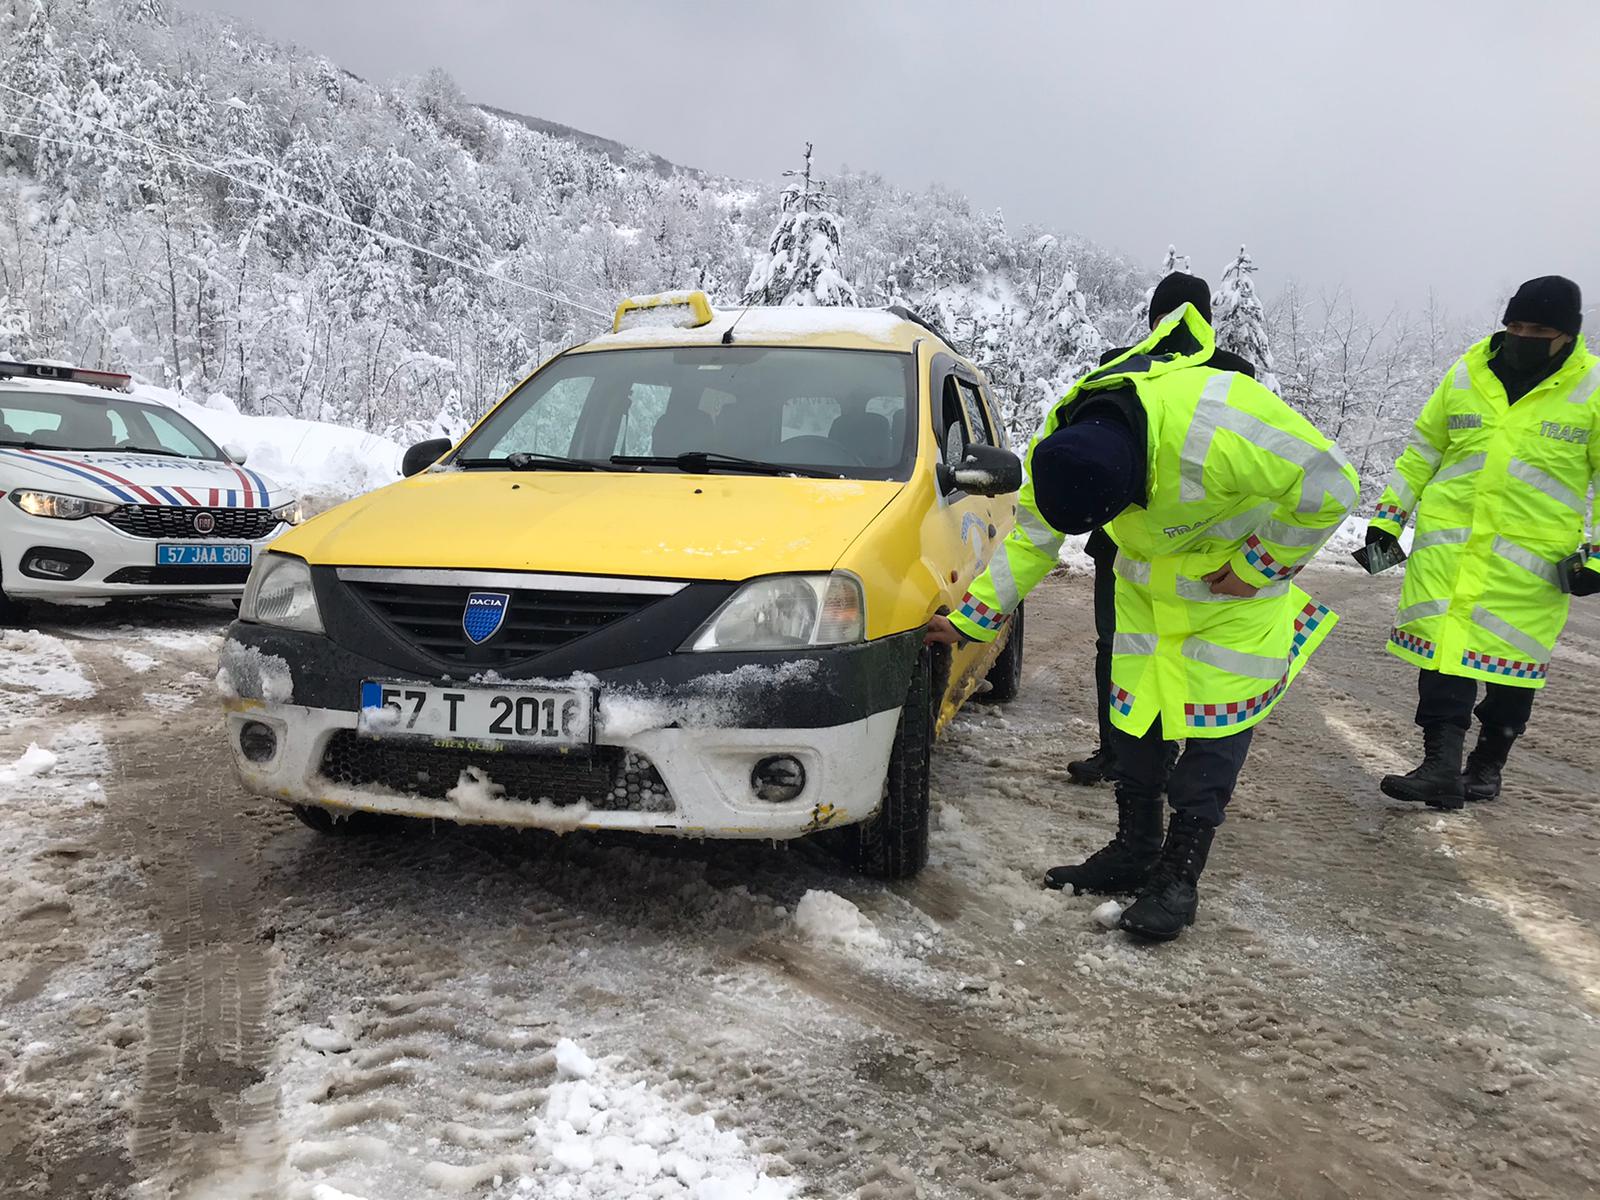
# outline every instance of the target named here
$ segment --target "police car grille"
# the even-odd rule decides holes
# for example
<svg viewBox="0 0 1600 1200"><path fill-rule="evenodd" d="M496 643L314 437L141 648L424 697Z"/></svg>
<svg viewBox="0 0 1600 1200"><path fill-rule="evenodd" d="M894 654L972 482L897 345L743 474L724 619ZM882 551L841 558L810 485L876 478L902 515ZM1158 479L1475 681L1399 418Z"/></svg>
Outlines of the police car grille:
<svg viewBox="0 0 1600 1200"><path fill-rule="evenodd" d="M672 812L675 806L660 775L646 757L615 747L594 747L592 753L563 755L453 749L389 739L366 738L351 730L340 730L331 737L318 773L332 783L350 786L378 785L399 793L443 800L468 766L479 769L494 784L504 788L504 800L524 803L583 804L602 811Z"/></svg>
<svg viewBox="0 0 1600 1200"><path fill-rule="evenodd" d="M126 505L100 518L123 532L135 537L170 539L222 539L257 540L269 534L280 522L268 509L253 509ZM195 517L202 513L211 515L215 526L210 532L200 533L194 529Z"/></svg>
<svg viewBox="0 0 1600 1200"><path fill-rule="evenodd" d="M346 584L410 643L443 660L473 666L505 664L535 657L633 614L660 599L657 595L590 593L520 589L511 591L506 617L499 630L479 646L467 639L463 624L467 598L472 587L364 582L350 582Z"/></svg>

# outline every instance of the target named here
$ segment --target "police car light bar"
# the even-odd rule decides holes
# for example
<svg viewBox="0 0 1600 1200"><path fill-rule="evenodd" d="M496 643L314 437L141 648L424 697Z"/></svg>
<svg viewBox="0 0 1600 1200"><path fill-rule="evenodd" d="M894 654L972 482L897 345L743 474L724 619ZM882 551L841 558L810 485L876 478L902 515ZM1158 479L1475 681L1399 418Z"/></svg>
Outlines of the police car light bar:
<svg viewBox="0 0 1600 1200"><path fill-rule="evenodd" d="M618 304L613 321L613 332L644 327L694 328L711 323L714 314L709 299L703 291L696 290L626 298Z"/></svg>
<svg viewBox="0 0 1600 1200"><path fill-rule="evenodd" d="M79 383L124 392L131 392L131 376L124 373L111 372L42 362L20 362L0 360L0 378L25 378Z"/></svg>

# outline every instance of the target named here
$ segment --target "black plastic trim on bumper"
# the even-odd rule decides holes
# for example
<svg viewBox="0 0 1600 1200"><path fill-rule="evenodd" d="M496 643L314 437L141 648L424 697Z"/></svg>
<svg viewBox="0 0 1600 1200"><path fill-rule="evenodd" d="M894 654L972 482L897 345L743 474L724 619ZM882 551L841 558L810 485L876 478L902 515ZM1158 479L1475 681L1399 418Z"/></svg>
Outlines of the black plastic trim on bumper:
<svg viewBox="0 0 1600 1200"><path fill-rule="evenodd" d="M920 629L856 645L778 652L738 653L727 652L681 653L629 665L588 671L598 679L602 702L608 693L623 693L684 703L691 707L702 698L713 711L738 713L738 728L822 728L853 722L898 707L904 702L911 671L921 647ZM327 637L236 620L230 627L223 655L225 671L231 645L250 647L287 665L292 681L293 705L356 712L361 681L368 679L402 678L441 685L463 685L464 678L427 672L397 676L391 664L349 651ZM265 699L248 691L255 673L243 670L234 687L246 699ZM579 665L541 678L558 679L584 667ZM799 663L815 663L808 671Z"/></svg>

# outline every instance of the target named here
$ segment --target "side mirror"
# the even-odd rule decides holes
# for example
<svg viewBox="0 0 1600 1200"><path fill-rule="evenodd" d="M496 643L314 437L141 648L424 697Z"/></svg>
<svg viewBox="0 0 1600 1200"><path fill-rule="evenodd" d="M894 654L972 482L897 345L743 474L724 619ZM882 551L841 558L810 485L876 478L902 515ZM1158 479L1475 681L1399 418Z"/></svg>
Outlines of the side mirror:
<svg viewBox="0 0 1600 1200"><path fill-rule="evenodd" d="M237 465L242 465L246 462L247 452L236 444L223 444L221 448L225 456Z"/></svg>
<svg viewBox="0 0 1600 1200"><path fill-rule="evenodd" d="M402 462L402 474L407 477L414 476L432 465L452 447L453 443L450 438L435 438L412 445L405 453Z"/></svg>
<svg viewBox="0 0 1600 1200"><path fill-rule="evenodd" d="M950 470L950 480L956 488L968 494L995 497L1012 494L1020 490L1023 482L1022 463L1016 455L1002 448L981 444L976 444L968 447L960 464Z"/></svg>

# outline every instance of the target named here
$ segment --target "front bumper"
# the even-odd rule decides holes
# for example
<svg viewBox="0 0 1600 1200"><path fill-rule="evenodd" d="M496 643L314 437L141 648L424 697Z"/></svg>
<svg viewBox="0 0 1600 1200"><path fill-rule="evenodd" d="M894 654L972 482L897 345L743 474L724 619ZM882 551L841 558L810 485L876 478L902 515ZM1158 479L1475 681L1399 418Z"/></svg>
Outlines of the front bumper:
<svg viewBox="0 0 1600 1200"><path fill-rule="evenodd" d="M235 622L225 648L219 682L226 699L228 739L240 780L249 791L292 803L481 824L550 829L624 830L691 837L784 839L864 820L877 811L917 642L912 634L859 646L810 651L803 655L679 655L591 674L599 698L595 747L564 756L500 750L443 749L425 741L356 738L360 680L394 675L392 669L339 647L326 638ZM582 776L587 761L652 772L664 794L642 803L619 784L615 793L548 799L540 775ZM804 768L807 784L796 798L781 803L761 800L751 784L754 764L771 755L793 756ZM509 795L486 801L480 794L442 797L441 775L451 784L468 766L506 787ZM241 751L241 734L252 721L272 729L276 749L263 761L253 761ZM429 756L434 786L395 787L392 780ZM354 751L367 763L356 784L343 765Z"/></svg>
<svg viewBox="0 0 1600 1200"><path fill-rule="evenodd" d="M22 512L7 498L0 502L0 588L9 598L40 601L172 595L241 596L248 568L227 573L230 579L214 568L161 568L156 565L158 539L131 536L92 516L79 520L59 520L34 517ZM40 578L24 573L23 564L35 550L66 550L92 560L88 569L74 579ZM250 545L253 562L271 543L272 537L256 539L169 539L172 543L197 546Z"/></svg>

